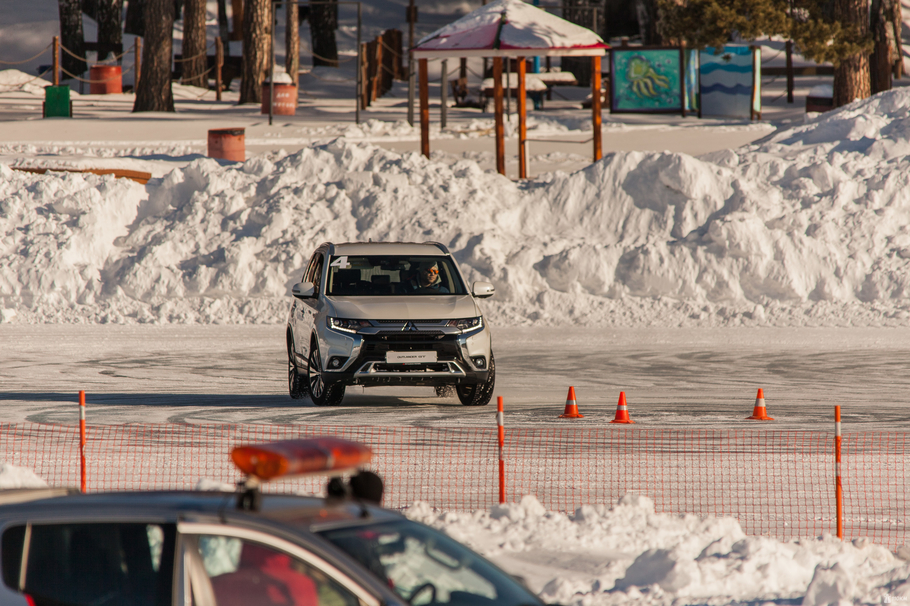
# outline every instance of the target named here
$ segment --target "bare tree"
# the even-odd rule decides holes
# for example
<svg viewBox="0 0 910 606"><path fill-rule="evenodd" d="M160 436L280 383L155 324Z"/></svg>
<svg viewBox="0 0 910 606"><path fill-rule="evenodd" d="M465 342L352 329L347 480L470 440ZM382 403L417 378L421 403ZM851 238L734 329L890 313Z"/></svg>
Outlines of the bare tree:
<svg viewBox="0 0 910 606"><path fill-rule="evenodd" d="M338 26L338 4L331 0L324 1L310 5L308 17L310 25L313 58L311 63L315 66L321 66L338 67L338 53L335 32Z"/></svg>
<svg viewBox="0 0 910 606"><path fill-rule="evenodd" d="M133 112L154 111L175 112L171 83L172 49L173 38L174 6L173 0L144 0L145 39L143 44L142 67L142 76L139 82Z"/></svg>
<svg viewBox="0 0 910 606"><path fill-rule="evenodd" d="M206 0L186 0L184 9L183 28L182 63L182 83L202 87L207 87L207 79L205 75L207 66L206 47Z"/></svg>
<svg viewBox="0 0 910 606"><path fill-rule="evenodd" d="M122 44L122 30L123 0L94 0L96 12L95 16L98 26L98 42L105 44ZM98 52L98 60L107 59L110 53L106 52Z"/></svg>
<svg viewBox="0 0 910 606"><path fill-rule="evenodd" d="M295 86L298 84L299 70L299 49L300 45L299 36L299 8L296 0L292 0L287 3L286 22L287 20L286 33L286 62L285 67Z"/></svg>
<svg viewBox="0 0 910 606"><path fill-rule="evenodd" d="M246 0L244 4L243 19L243 41L242 74L239 103L259 103L262 99L262 85L269 66L272 21L271 16L271 5L269 0Z"/></svg>
<svg viewBox="0 0 910 606"><path fill-rule="evenodd" d="M58 0L61 38L61 44L77 57L65 51L62 52L62 68L71 74L78 75L86 72L87 66L85 61L84 36L82 21L81 0Z"/></svg>
<svg viewBox="0 0 910 606"><path fill-rule="evenodd" d="M833 91L833 103L836 108L856 100L871 96L869 58L869 52L862 48L857 51L846 55L835 65ZM834 19L843 27L848 30L852 30L858 38L868 38L869 12L866 0L834 0Z"/></svg>

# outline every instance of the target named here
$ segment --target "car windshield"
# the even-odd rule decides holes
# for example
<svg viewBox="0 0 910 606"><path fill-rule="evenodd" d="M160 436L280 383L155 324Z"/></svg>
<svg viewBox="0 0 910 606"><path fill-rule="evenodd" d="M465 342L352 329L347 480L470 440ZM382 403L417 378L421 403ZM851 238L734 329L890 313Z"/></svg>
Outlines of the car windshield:
<svg viewBox="0 0 910 606"><path fill-rule="evenodd" d="M463 283L450 258L446 256L385 256L375 255L361 256L341 255L330 259L326 293L330 296L391 296L462 295L467 294Z"/></svg>
<svg viewBox="0 0 910 606"><path fill-rule="evenodd" d="M415 606L542 606L542 602L521 584L491 563L442 533L420 524L407 520L403 520L347 528L326 530L318 533L377 575L399 595Z"/></svg>

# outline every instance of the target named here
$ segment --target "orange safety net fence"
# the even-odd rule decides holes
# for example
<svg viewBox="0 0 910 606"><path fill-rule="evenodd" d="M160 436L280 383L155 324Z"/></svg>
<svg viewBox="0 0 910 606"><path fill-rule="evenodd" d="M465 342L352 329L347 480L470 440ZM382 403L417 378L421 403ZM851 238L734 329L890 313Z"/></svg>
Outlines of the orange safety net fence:
<svg viewBox="0 0 910 606"><path fill-rule="evenodd" d="M787 538L836 534L834 434L797 431L732 430L673 430L608 428L507 428L504 448L506 501L518 501L525 494L535 495L547 509L570 512L583 505L612 504L629 492L651 497L657 512L735 517L747 534ZM232 447L243 444L330 435L366 443L375 451L371 468L383 477L386 487L384 506L398 509L420 500L442 509L461 510L487 509L499 501L497 429L465 428L281 426L274 425L89 425L86 444L87 490L193 489L201 479L233 484L242 478L228 457ZM910 466L907 434L870 432L843 436L844 538L864 537L892 548L910 543ZM29 468L52 485L80 485L79 429L71 426L19 423L0 425L0 461ZM287 479L267 486L266 491L323 494L325 477Z"/></svg>

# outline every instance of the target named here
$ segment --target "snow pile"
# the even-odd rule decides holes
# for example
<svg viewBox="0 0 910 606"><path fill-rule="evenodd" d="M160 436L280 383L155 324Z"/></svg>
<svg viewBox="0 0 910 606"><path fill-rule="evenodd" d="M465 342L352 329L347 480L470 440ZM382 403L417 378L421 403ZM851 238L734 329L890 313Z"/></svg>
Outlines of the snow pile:
<svg viewBox="0 0 910 606"><path fill-rule="evenodd" d="M52 83L47 80L28 74L16 69L7 69L0 71L0 93L14 91L23 91L35 95L44 96L44 88ZM79 94L71 91L71 95L77 96Z"/></svg>
<svg viewBox="0 0 910 606"><path fill-rule="evenodd" d="M846 543L831 537L784 542L762 537L746 537L734 518L700 518L690 515L683 517L655 513L653 501L645 497L628 494L611 509L603 505L582 507L572 516L547 511L533 496L525 496L519 504L507 504L471 513L433 511L426 503L415 503L405 512L408 517L441 529L498 563L506 570L522 577L545 602L576 606L597 606L635 602L647 604L719 604L802 599L805 606L839 603L882 603L886 596L894 600L910 596L910 565L884 548L861 540Z"/></svg>
<svg viewBox="0 0 910 606"><path fill-rule="evenodd" d="M3 463L0 467L0 490L8 489L27 488L42 488L47 486L46 482L35 474L31 469L21 467L8 463Z"/></svg>
<svg viewBox="0 0 910 606"><path fill-rule="evenodd" d="M770 136L758 144L697 158L679 153L616 152L576 174L552 173L522 184L482 170L472 161L442 157L430 161L414 153L402 155L341 138L293 153L258 156L240 165L199 158L142 186L128 181L80 174L36 176L0 166L0 319L21 322L283 322L290 285L298 280L311 251L323 241L441 241L453 251L468 281L489 280L497 284L497 295L484 309L499 324L686 325L906 325L910 310L910 90L894 90Z"/></svg>

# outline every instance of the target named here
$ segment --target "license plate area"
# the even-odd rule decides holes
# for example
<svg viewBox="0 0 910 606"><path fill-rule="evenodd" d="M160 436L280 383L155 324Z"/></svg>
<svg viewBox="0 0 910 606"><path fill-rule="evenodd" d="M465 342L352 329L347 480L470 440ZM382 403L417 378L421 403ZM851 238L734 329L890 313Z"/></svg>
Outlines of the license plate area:
<svg viewBox="0 0 910 606"><path fill-rule="evenodd" d="M434 349L429 351L390 351L386 352L386 364L420 364L433 363L437 362L437 353Z"/></svg>

